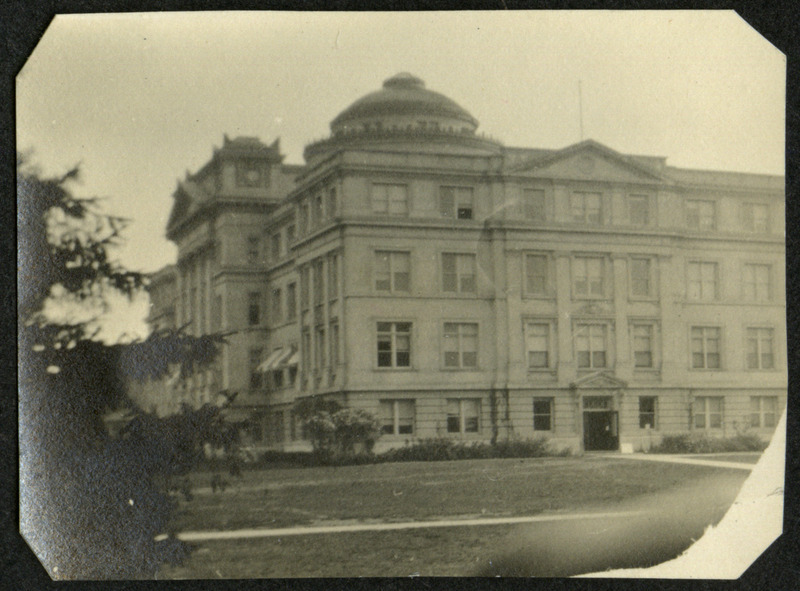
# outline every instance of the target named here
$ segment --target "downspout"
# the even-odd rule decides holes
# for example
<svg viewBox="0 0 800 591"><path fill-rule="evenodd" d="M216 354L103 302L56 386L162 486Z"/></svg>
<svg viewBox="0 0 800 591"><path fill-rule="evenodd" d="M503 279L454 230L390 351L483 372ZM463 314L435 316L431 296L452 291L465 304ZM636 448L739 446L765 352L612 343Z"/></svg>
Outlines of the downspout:
<svg viewBox="0 0 800 591"><path fill-rule="evenodd" d="M496 445L499 432L498 417L496 387L492 386L490 390L490 418L492 430L491 444L492 446Z"/></svg>

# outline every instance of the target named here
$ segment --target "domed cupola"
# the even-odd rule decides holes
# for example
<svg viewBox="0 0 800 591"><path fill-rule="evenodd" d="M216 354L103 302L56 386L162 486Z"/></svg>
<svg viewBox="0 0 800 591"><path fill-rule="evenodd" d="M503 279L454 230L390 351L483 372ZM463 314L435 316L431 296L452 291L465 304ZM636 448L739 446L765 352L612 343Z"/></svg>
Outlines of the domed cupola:
<svg viewBox="0 0 800 591"><path fill-rule="evenodd" d="M451 99L439 93L427 89L423 80L407 72L402 72L384 81L381 89L368 94L357 100L338 115L330 124L331 134L329 138L313 142L306 147L304 154L307 162L339 148L366 148L396 150L452 150L468 148L483 153L487 151L494 153L500 149L499 142L475 134L479 122L467 111Z"/></svg>
<svg viewBox="0 0 800 591"><path fill-rule="evenodd" d="M410 73L402 72L386 80L381 90L368 94L355 102L336 117L331 123L331 130L334 135L351 131L388 130L394 129L407 130L421 127L425 129L439 127L440 129L468 133L474 132L479 122L469 113L452 100L442 94L426 89L424 81Z"/></svg>

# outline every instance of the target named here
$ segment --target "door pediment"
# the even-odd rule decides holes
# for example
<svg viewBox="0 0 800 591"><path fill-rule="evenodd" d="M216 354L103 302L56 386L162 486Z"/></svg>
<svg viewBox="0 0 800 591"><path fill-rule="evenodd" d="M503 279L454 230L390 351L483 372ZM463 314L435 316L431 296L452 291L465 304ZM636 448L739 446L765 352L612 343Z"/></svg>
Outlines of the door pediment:
<svg viewBox="0 0 800 591"><path fill-rule="evenodd" d="M627 388L627 383L604 371L584 375L570 384L571 388L577 390L618 390Z"/></svg>

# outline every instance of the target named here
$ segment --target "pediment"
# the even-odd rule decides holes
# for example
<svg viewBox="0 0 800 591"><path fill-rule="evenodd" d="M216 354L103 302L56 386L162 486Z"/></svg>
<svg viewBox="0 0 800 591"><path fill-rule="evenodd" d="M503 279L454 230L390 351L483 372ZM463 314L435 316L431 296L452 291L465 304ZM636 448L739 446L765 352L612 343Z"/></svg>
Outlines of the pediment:
<svg viewBox="0 0 800 591"><path fill-rule="evenodd" d="M513 173L526 177L613 182L618 183L662 184L670 181L653 168L591 140L588 140L547 155L533 158L521 163L514 167Z"/></svg>
<svg viewBox="0 0 800 591"><path fill-rule="evenodd" d="M192 216L202 205L209 201L210 197L199 184L187 179L178 183L178 187L173 195L174 201L166 228L170 228L187 218Z"/></svg>
<svg viewBox="0 0 800 591"><path fill-rule="evenodd" d="M604 372L597 372L583 376L570 384L571 388L576 389L608 389L615 390L627 388L627 383L603 371Z"/></svg>

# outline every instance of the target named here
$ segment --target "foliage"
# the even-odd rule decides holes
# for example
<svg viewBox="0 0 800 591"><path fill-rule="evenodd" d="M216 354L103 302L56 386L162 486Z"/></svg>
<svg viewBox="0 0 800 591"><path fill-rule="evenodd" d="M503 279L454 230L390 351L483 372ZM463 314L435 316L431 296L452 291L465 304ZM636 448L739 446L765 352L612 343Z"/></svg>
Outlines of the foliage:
<svg viewBox="0 0 800 591"><path fill-rule="evenodd" d="M403 447L389 450L378 456L379 461L397 462L406 461L438 461L472 459L507 458L519 458L569 455L569 450L555 451L546 438L540 437L532 439L523 440L513 439L505 441L499 441L493 445L482 442L476 442L469 444L455 440L444 438L424 439L417 443Z"/></svg>
<svg viewBox="0 0 800 591"><path fill-rule="evenodd" d="M726 438L715 438L702 434L681 434L664 436L659 444L654 446L649 452L653 453L676 454L711 453L741 452L748 451L763 451L767 445L757 434L749 432L742 432L732 437Z"/></svg>
<svg viewBox="0 0 800 591"><path fill-rule="evenodd" d="M101 341L102 323L97 319L107 312L114 298L131 300L142 296L147 282L143 275L123 268L112 256L127 221L101 213L98 200L75 198L67 186L79 175L76 169L59 178L46 179L19 157L17 171L19 301L18 307L20 482L20 529L53 578L69 579L141 578L154 576L160 562L181 557L186 549L173 537L156 543L155 536L165 532L173 507L163 483L172 475L185 472L195 459L199 441L214 432L215 410L187 411L168 421L139 414L120 439L110 439L102 420L103 413L129 403L126 396L126 381L164 377L176 366L184 377L213 360L221 343L222 336L190 337L179 331L159 331L136 343L130 336L113 342ZM72 312L60 316L51 314L59 306Z"/></svg>
<svg viewBox="0 0 800 591"><path fill-rule="evenodd" d="M364 452L370 453L381 434L381 424L374 415L362 409L345 408L330 416L335 426L335 439L341 452L345 454L353 454L357 445L362 446Z"/></svg>
<svg viewBox="0 0 800 591"><path fill-rule="evenodd" d="M309 417L305 422L308 435L311 441L315 456L324 463L334 462L338 463L347 462L343 458L354 457L357 451L356 447L360 447L359 453L369 455L381 433L380 424L376 417L370 413L361 409L344 408L331 414L325 410L319 411Z"/></svg>
<svg viewBox="0 0 800 591"><path fill-rule="evenodd" d="M344 454L331 452L325 455L319 453L270 451L263 453L257 467L262 468L293 467L311 467L321 465L356 465L369 463L425 461L440 461L474 459L507 458L525 458L563 456L571 455L570 449L555 450L545 437L524 440L514 439L498 442L494 445L482 442L466 443L446 438L425 439L403 447L391 449L379 454L374 454L367 452Z"/></svg>

